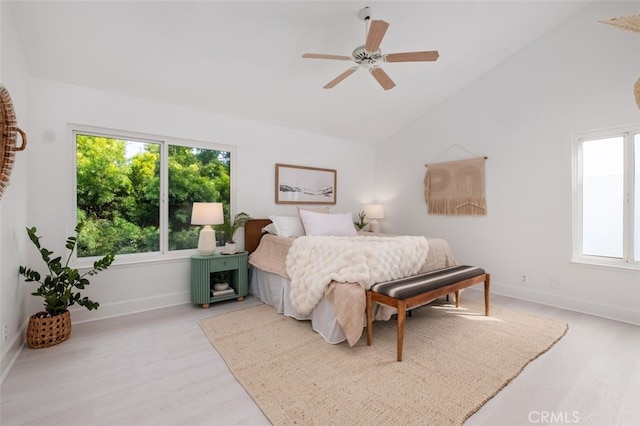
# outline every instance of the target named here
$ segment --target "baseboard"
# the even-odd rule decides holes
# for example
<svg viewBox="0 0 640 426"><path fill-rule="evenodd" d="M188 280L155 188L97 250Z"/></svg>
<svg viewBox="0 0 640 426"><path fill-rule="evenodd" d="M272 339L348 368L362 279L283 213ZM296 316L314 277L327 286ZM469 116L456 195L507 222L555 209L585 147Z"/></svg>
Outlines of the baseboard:
<svg viewBox="0 0 640 426"><path fill-rule="evenodd" d="M2 356L0 359L0 387L18 358L26 342L25 335L28 322L28 318L22 325L18 331L8 343L3 348Z"/></svg>
<svg viewBox="0 0 640 426"><path fill-rule="evenodd" d="M620 307L573 298L569 298L551 293L539 292L534 290L504 285L492 282L491 285L491 293L515 298L582 313L636 325L640 325L640 313L630 310L621 309Z"/></svg>
<svg viewBox="0 0 640 426"><path fill-rule="evenodd" d="M190 291L170 293L165 294L111 303L100 303L99 309L90 311L80 306L75 306L70 309L73 324L116 317L184 304L190 303Z"/></svg>

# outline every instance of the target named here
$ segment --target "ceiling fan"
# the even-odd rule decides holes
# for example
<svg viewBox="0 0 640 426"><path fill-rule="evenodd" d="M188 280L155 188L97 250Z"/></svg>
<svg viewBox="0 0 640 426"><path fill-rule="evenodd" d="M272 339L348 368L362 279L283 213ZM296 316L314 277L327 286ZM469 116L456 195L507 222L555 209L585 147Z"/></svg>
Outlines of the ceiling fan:
<svg viewBox="0 0 640 426"><path fill-rule="evenodd" d="M354 61L357 65L350 68L322 87L329 90L359 69L365 69L374 77L384 90L392 89L396 85L386 72L379 65L385 62L403 62L436 61L439 56L438 51L424 51L397 53L383 54L379 48L383 38L389 25L387 22L380 20L373 20L367 33L365 44L356 48L350 56L326 54L306 53L302 55L303 58ZM371 11L370 7L365 7L359 12L359 17L365 21L365 30L370 19Z"/></svg>

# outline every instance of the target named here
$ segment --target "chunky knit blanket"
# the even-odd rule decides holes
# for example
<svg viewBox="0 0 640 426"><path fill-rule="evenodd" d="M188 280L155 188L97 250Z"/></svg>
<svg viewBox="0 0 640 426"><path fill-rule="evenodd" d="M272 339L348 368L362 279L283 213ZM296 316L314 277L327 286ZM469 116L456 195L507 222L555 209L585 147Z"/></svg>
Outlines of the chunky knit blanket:
<svg viewBox="0 0 640 426"><path fill-rule="evenodd" d="M426 260L429 246L425 237L402 236L398 237L347 237L325 236L305 236L295 239L286 257L286 271L291 279L290 299L293 307L302 314L309 314L324 295L325 290L331 281L353 283L357 283L368 290L374 283L383 282L415 274L420 270Z"/></svg>

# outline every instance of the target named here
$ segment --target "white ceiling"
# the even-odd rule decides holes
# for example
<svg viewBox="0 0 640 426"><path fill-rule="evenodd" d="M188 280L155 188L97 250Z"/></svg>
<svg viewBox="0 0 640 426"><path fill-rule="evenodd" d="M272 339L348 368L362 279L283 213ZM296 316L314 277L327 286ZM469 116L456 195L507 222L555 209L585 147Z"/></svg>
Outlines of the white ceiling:
<svg viewBox="0 0 640 426"><path fill-rule="evenodd" d="M385 139L548 30L558 25L587 4L579 1L392 1L378 2L344 1L225 2L217 1L124 1L102 2L84 0L72 2L44 1L9 2L32 75L55 80L347 139L375 143ZM390 26L381 45L383 53L429 50L440 50L438 62L390 63L382 66L398 86L385 92L366 71L358 71L333 89L327 91L321 87L351 66L350 62L300 58L304 52L350 55L354 48L364 43L365 26L358 13L366 4L373 9L372 18L388 21Z"/></svg>

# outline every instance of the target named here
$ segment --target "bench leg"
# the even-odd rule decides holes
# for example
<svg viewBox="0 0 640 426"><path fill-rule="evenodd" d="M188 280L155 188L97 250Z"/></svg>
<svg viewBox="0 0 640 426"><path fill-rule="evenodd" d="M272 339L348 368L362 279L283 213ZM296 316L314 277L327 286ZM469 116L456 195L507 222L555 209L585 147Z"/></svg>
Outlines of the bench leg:
<svg viewBox="0 0 640 426"><path fill-rule="evenodd" d="M366 312L367 328L366 332L367 340L367 345L371 347L372 341L372 333L373 315L372 310L373 312L373 307L372 296L370 291L366 291Z"/></svg>
<svg viewBox="0 0 640 426"><path fill-rule="evenodd" d="M455 293L455 304L456 308L459 308L460 306L460 297L461 291L459 290L457 290L453 293Z"/></svg>
<svg viewBox="0 0 640 426"><path fill-rule="evenodd" d="M397 313L397 361L400 362L402 361L403 351L403 345L404 329L406 313L406 302L403 300L398 300Z"/></svg>
<svg viewBox="0 0 640 426"><path fill-rule="evenodd" d="M485 274L484 288L485 308L485 316L490 316L490 275L488 272L487 274Z"/></svg>

